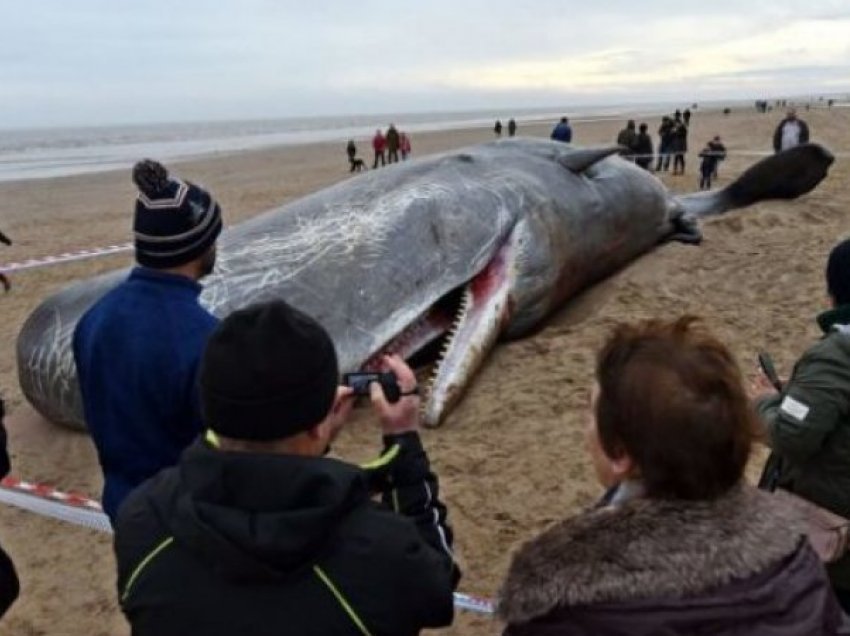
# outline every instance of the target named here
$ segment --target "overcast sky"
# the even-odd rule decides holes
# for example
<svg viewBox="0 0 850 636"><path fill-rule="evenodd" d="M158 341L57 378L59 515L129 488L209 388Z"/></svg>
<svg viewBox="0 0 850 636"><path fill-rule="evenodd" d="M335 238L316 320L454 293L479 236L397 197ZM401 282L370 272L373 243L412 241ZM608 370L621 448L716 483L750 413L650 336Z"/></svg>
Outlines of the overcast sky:
<svg viewBox="0 0 850 636"><path fill-rule="evenodd" d="M690 100L850 92L850 0L511 0L297 0L0 0L0 127L10 127L297 116L601 104L659 100Z"/></svg>

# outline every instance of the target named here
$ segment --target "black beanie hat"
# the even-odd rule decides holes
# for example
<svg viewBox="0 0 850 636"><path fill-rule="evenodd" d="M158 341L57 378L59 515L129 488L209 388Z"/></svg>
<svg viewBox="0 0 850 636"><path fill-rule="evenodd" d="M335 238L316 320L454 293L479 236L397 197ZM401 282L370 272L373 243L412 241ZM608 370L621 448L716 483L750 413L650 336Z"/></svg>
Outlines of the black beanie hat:
<svg viewBox="0 0 850 636"><path fill-rule="evenodd" d="M281 300L255 304L231 314L214 330L207 344L200 367L200 393L203 415L206 425L216 433L236 439L266 441L284 438L312 428L326 417L334 402L339 376L335 348L328 334L316 321Z"/></svg>
<svg viewBox="0 0 850 636"><path fill-rule="evenodd" d="M850 239L846 239L834 247L829 256L826 271L827 288L837 305L850 304Z"/></svg>
<svg viewBox="0 0 850 636"><path fill-rule="evenodd" d="M160 269L176 267L188 263L204 254L214 243L221 232L222 224L220 207L207 191L196 185L169 177L167 170L158 162L147 159L134 165L132 179L140 191L135 204L134 229L136 260L143 266Z"/></svg>

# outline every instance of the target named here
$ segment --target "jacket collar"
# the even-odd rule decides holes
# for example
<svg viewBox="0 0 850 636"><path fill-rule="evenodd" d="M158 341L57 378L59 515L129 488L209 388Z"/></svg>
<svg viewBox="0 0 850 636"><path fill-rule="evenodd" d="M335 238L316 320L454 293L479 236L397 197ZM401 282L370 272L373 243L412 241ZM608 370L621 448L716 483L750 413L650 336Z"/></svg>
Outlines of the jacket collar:
<svg viewBox="0 0 850 636"><path fill-rule="evenodd" d="M129 280L136 280L155 283L161 285L166 285L191 291L196 296L200 295L203 288L200 283L186 276L158 270L152 268L139 266L132 269L129 276Z"/></svg>
<svg viewBox="0 0 850 636"><path fill-rule="evenodd" d="M834 330L846 331L850 329L850 304L844 304L823 312L817 316L817 321L824 334Z"/></svg>
<svg viewBox="0 0 850 636"><path fill-rule="evenodd" d="M558 607L632 601L650 598L684 598L698 595L738 579L748 578L793 553L800 542L799 522L792 512L778 507L769 494L744 485L713 501L682 501L639 498L593 510L561 522L523 546L515 556L500 594L498 612L508 623L523 623L547 614Z"/></svg>

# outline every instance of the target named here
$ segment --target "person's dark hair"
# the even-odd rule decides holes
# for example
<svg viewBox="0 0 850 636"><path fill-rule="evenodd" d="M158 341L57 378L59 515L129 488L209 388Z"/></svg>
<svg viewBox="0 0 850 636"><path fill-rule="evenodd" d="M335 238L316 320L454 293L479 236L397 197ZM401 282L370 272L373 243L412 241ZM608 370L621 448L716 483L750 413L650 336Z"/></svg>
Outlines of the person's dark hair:
<svg viewBox="0 0 850 636"><path fill-rule="evenodd" d="M750 452L755 430L755 416L744 389L740 369L728 349L699 325L697 317L687 316L672 322L650 321L634 325L621 325L614 330L598 355L596 373L600 391L595 409L599 439L606 454L614 459L628 453L636 465L649 497L670 499L706 500L721 496L741 480Z"/></svg>
<svg viewBox="0 0 850 636"><path fill-rule="evenodd" d="M826 278L828 291L834 300L836 305L842 305L850 303L850 239L846 239L835 246L830 253L827 264L826 271Z"/></svg>
<svg viewBox="0 0 850 636"><path fill-rule="evenodd" d="M646 132L648 128L648 125L645 123L641 123L639 127L639 131L642 132Z"/></svg>
<svg viewBox="0 0 850 636"><path fill-rule="evenodd" d="M633 120L628 120L627 124L627 128L632 129L636 128L635 127L635 121Z"/></svg>
<svg viewBox="0 0 850 636"><path fill-rule="evenodd" d="M560 121L562 123L566 123L568 122L568 118L566 117L562 117Z"/></svg>

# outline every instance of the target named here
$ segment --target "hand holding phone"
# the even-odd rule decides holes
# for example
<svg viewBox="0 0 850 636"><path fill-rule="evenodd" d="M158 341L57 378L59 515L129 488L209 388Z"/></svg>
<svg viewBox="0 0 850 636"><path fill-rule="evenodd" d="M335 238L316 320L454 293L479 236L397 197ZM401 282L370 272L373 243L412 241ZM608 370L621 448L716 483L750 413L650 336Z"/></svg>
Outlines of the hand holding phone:
<svg viewBox="0 0 850 636"><path fill-rule="evenodd" d="M382 358L385 371L377 373L366 373L344 374L343 382L351 387L356 395L369 395L374 409L379 416L383 433L389 435L419 430L419 411L420 401L416 378L412 370L399 356L393 355Z"/></svg>

